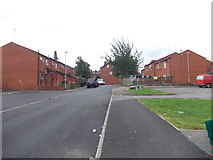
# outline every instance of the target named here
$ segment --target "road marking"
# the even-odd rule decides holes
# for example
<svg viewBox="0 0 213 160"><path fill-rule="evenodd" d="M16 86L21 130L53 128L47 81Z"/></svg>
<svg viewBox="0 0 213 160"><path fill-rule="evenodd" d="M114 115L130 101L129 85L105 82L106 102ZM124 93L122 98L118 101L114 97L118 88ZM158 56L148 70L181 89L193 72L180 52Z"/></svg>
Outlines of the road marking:
<svg viewBox="0 0 213 160"><path fill-rule="evenodd" d="M35 104L46 101L50 99L53 99L64 95L67 93L59 95L52 97L51 97L37 101L26 104L12 108L8 109L5 110L0 112L1 115L2 113L10 111L24 107Z"/></svg>
<svg viewBox="0 0 213 160"><path fill-rule="evenodd" d="M108 121L109 115L110 110L112 101L113 93L112 93L108 107L105 118L102 130L99 141L95 157L95 159L100 159L102 151L103 144L105 136L106 129Z"/></svg>

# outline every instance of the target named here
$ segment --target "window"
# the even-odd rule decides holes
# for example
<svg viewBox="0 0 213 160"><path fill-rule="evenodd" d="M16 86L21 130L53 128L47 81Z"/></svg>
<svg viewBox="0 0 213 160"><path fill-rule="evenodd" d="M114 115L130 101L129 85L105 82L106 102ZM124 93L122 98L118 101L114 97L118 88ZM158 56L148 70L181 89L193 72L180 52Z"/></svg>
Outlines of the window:
<svg viewBox="0 0 213 160"><path fill-rule="evenodd" d="M152 70L152 65L151 66L150 64L149 69Z"/></svg>
<svg viewBox="0 0 213 160"><path fill-rule="evenodd" d="M41 62L43 60L41 56L40 58Z"/></svg>
<svg viewBox="0 0 213 160"><path fill-rule="evenodd" d="M57 64L56 62L55 67L57 70Z"/></svg>
<svg viewBox="0 0 213 160"><path fill-rule="evenodd" d="M109 68L109 64L107 64L107 68Z"/></svg>
<svg viewBox="0 0 213 160"><path fill-rule="evenodd" d="M159 62L156 66L156 69L159 69Z"/></svg>
<svg viewBox="0 0 213 160"><path fill-rule="evenodd" d="M61 64L60 67L63 68L65 67Z"/></svg>
<svg viewBox="0 0 213 160"><path fill-rule="evenodd" d="M46 60L46 65L48 65L48 60Z"/></svg>
<svg viewBox="0 0 213 160"><path fill-rule="evenodd" d="M195 79L199 80L203 80L203 77L205 76L197 76L197 78Z"/></svg>
<svg viewBox="0 0 213 160"><path fill-rule="evenodd" d="M47 68L46 69L46 74L50 74L51 70Z"/></svg>
<svg viewBox="0 0 213 160"><path fill-rule="evenodd" d="M110 75L112 75L112 71L110 71Z"/></svg>
<svg viewBox="0 0 213 160"><path fill-rule="evenodd" d="M44 79L44 73L42 72L40 72L40 79Z"/></svg>
<svg viewBox="0 0 213 160"><path fill-rule="evenodd" d="M164 63L164 68L168 67L167 66L167 63L165 61Z"/></svg>

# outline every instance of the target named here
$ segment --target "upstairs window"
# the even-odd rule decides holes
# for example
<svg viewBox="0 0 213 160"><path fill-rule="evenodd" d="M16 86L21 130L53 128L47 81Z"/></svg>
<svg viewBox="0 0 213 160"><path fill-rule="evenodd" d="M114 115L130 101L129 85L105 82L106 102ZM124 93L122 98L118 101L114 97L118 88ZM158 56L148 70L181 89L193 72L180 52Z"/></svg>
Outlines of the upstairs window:
<svg viewBox="0 0 213 160"><path fill-rule="evenodd" d="M112 75L112 71L110 71L110 75Z"/></svg>
<svg viewBox="0 0 213 160"><path fill-rule="evenodd" d="M109 68L109 64L107 64L107 68Z"/></svg>
<svg viewBox="0 0 213 160"><path fill-rule="evenodd" d="M46 60L46 64L48 67L48 60Z"/></svg>
<svg viewBox="0 0 213 160"><path fill-rule="evenodd" d="M168 67L167 66L167 63L165 61L164 63L164 68Z"/></svg>
<svg viewBox="0 0 213 160"><path fill-rule="evenodd" d="M150 64L149 69L152 70L152 65L151 66Z"/></svg>
<svg viewBox="0 0 213 160"><path fill-rule="evenodd" d="M156 66L156 69L159 69L159 62Z"/></svg>

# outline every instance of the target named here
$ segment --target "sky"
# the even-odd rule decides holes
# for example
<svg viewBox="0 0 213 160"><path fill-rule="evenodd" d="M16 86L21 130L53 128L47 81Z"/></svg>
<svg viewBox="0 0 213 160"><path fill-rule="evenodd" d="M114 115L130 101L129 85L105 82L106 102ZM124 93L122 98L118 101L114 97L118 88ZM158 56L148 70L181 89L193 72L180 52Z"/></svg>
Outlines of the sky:
<svg viewBox="0 0 213 160"><path fill-rule="evenodd" d="M68 52L66 56L66 61L68 65L75 67L75 62L78 56L82 56L83 60L89 63L92 70L98 70L104 65L104 59L100 58L106 54L110 54L110 44L114 42L114 39L119 39L123 38L133 44L133 53L136 49L142 52L142 57L144 57L144 61L141 67L152 60L161 58L171 53L183 51L189 49L203 56L211 61L211 4L212 0L0 0L0 47L12 41L18 44L36 51L38 51L42 54L53 58L55 50L57 52L59 61L65 63L65 52Z"/></svg>

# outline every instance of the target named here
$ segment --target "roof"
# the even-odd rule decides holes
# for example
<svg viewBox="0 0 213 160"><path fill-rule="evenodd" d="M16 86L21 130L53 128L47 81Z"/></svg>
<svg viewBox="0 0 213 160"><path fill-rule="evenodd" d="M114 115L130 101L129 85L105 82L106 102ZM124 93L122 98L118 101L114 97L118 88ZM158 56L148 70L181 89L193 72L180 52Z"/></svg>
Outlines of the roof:
<svg viewBox="0 0 213 160"><path fill-rule="evenodd" d="M157 64L161 62L165 61L169 59L173 56L179 54L176 52L173 53L168 55L164 57L157 60L152 60L148 65L147 63L144 67L154 63L155 64Z"/></svg>
<svg viewBox="0 0 213 160"><path fill-rule="evenodd" d="M212 62L208 60L204 57L188 49L184 51L179 54L183 54L189 52L194 54L202 58L203 58L212 63Z"/></svg>
<svg viewBox="0 0 213 160"><path fill-rule="evenodd" d="M101 69L107 65L112 63L110 62L106 63L105 61L105 64L101 67L99 68Z"/></svg>
<svg viewBox="0 0 213 160"><path fill-rule="evenodd" d="M65 64L59 61L57 61L54 59L46 56L42 54L37 51L35 51L26 47L20 45L13 42L9 42L9 43L2 46L2 48L8 45L12 45L11 44L24 48L33 52L36 54L40 55L50 60L52 60L63 65L65 65ZM73 70L74 68L68 65L65 66L72 68Z"/></svg>

